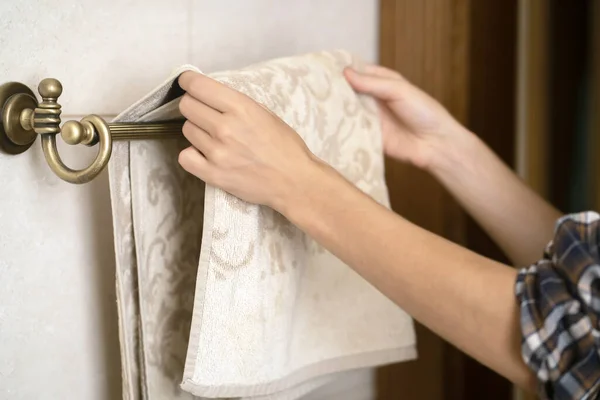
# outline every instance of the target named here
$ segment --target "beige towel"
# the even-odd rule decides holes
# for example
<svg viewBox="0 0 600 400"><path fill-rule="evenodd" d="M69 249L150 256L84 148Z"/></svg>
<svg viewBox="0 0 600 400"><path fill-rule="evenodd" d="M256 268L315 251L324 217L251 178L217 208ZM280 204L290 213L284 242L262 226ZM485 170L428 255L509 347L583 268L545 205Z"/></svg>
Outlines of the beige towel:
<svg viewBox="0 0 600 400"><path fill-rule="evenodd" d="M117 277L124 388L126 399L184 399L192 395L215 398L295 399L353 369L370 367L414 358L416 354L412 320L353 271L270 208L248 204L220 190L203 184L180 169L176 157L186 144L182 141L116 143L109 169L117 254ZM323 52L272 61L210 76L253 98L279 116L301 135L311 150L380 203L389 206L385 184L379 122L373 100L354 94L340 72L354 60L346 52ZM120 121L152 120L178 117L177 98L182 93L174 81L181 71L195 68L184 66L162 85L116 118Z"/></svg>

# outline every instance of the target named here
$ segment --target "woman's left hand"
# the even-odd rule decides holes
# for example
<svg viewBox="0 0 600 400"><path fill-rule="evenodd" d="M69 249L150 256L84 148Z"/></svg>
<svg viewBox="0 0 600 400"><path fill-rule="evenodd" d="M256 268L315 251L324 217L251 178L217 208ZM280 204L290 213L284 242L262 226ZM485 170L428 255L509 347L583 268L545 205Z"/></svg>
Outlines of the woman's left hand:
<svg viewBox="0 0 600 400"><path fill-rule="evenodd" d="M318 169L318 162L298 134L283 121L247 96L228 87L204 75L193 72L185 72L179 78L179 84L186 92L180 103L180 111L187 120L183 127L183 133L192 146L180 152L179 162L184 169L211 185L218 187L248 202L270 206L280 212L287 200L306 184L310 184L310 175Z"/></svg>

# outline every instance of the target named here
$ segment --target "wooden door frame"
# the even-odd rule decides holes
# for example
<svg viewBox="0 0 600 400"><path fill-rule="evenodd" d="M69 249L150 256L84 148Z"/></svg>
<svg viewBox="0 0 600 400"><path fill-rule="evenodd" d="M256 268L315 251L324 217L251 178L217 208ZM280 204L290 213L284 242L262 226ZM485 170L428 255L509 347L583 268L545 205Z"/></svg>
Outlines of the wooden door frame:
<svg viewBox="0 0 600 400"><path fill-rule="evenodd" d="M548 82L550 74L550 59L549 55L550 47L549 27L550 23L550 7L548 1L539 1L519 0L519 16L517 77L517 107L515 165L518 175L533 189L544 198L548 199L550 195L549 157L551 140L548 123L549 119ZM536 396L521 389L515 388L514 400L536 400Z"/></svg>
<svg viewBox="0 0 600 400"><path fill-rule="evenodd" d="M380 0L380 63L400 71L403 75L438 99L461 122L474 131L496 151L510 165L514 165L517 4L517 0L507 0L500 2L484 2L472 0ZM388 160L386 167L392 207L402 215L427 229L488 256L502 259L501 253L460 208L448 193L430 177L407 166ZM483 398L506 400L511 397L512 389L509 383L446 343L436 342L427 330L421 330L422 337L433 346L442 346L434 355L426 354L423 362L430 363L431 373L441 373L441 387L439 392L427 391L427 399L466 400ZM400 384L403 374L415 374L408 366L380 371L381 390L390 390L390 383ZM417 377L412 386L428 385ZM402 393L405 398L424 399ZM389 392L389 396L397 396L401 392ZM413 369L424 368L418 364L413 364ZM396 398L383 395L379 399Z"/></svg>

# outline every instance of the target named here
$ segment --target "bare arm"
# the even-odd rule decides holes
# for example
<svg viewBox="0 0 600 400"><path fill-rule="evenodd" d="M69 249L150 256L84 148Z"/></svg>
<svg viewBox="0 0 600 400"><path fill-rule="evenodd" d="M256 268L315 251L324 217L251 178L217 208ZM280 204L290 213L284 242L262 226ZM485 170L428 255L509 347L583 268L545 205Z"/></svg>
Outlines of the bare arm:
<svg viewBox="0 0 600 400"><path fill-rule="evenodd" d="M558 211L522 182L481 140L471 133L465 131L457 135L452 147L448 146L446 151L440 151L436 160L429 169L444 185L502 249L516 266L526 266L540 259L547 243L552 239L555 221L561 216Z"/></svg>
<svg viewBox="0 0 600 400"><path fill-rule="evenodd" d="M518 326L518 312L513 289L516 276L514 269L478 255L414 225L378 204L348 183L330 168L322 165L307 178L307 185L298 182L297 187L313 188L303 192L290 194L281 206L282 212L293 222L354 269L387 296L422 323L465 352L522 387L533 389L536 381L521 359ZM334 198L328 193L337 193Z"/></svg>

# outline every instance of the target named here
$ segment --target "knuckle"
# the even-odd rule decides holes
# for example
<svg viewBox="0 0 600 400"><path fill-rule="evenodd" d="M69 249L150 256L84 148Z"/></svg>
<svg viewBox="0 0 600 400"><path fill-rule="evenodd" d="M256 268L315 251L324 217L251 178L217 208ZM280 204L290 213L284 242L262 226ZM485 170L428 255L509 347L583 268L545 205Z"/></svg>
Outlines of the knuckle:
<svg viewBox="0 0 600 400"><path fill-rule="evenodd" d="M255 112L256 108L255 109L256 104L250 101L245 101L243 102L237 106L237 112L243 116L247 116L246 117L250 116Z"/></svg>
<svg viewBox="0 0 600 400"><path fill-rule="evenodd" d="M215 148L214 144L211 143L210 145L203 146L201 150L200 150L204 157L208 159L213 160L213 156L214 154Z"/></svg>
<svg viewBox="0 0 600 400"><path fill-rule="evenodd" d="M407 86L405 81L401 80L393 80L391 84L396 91L400 91L404 89Z"/></svg>
<svg viewBox="0 0 600 400"><path fill-rule="evenodd" d="M389 77L397 79L402 78L402 75L397 71L393 69L386 68L386 69L389 73Z"/></svg>
<svg viewBox="0 0 600 400"><path fill-rule="evenodd" d="M216 132L218 136L222 138L226 138L232 136L233 132L233 129L231 123L227 122L223 122L217 127Z"/></svg>
<svg viewBox="0 0 600 400"><path fill-rule="evenodd" d="M247 116L252 114L256 112L257 106L262 106L262 104L256 101L244 93L240 93L239 101L236 102L234 106L234 110L239 114Z"/></svg>
<svg viewBox="0 0 600 400"><path fill-rule="evenodd" d="M218 165L222 165L226 162L228 157L227 154L227 150L223 147L214 147L211 151L210 157L214 163Z"/></svg>

